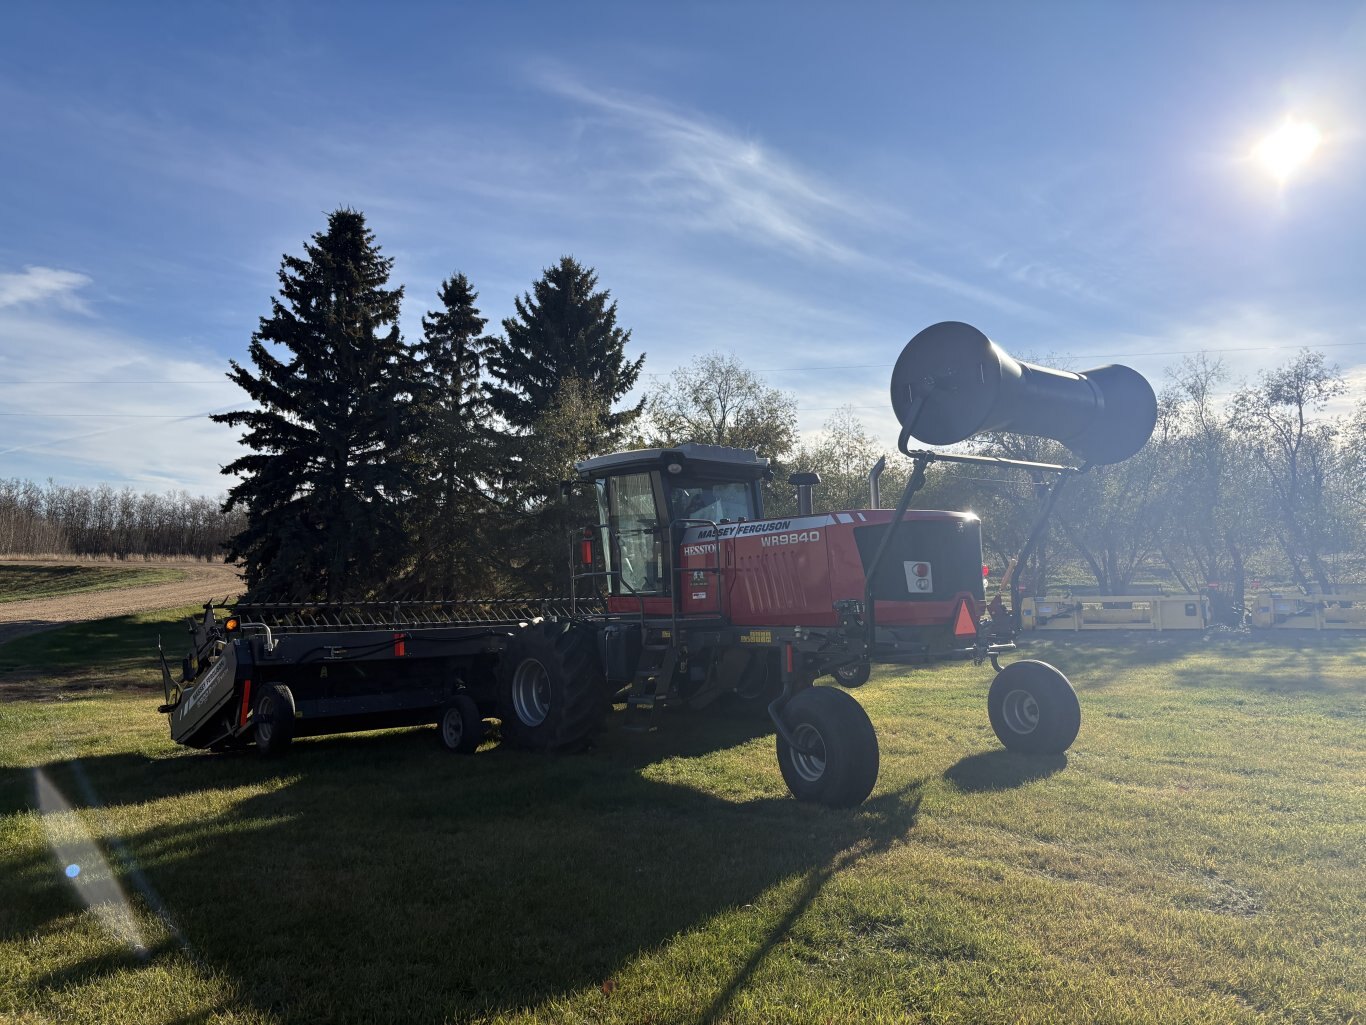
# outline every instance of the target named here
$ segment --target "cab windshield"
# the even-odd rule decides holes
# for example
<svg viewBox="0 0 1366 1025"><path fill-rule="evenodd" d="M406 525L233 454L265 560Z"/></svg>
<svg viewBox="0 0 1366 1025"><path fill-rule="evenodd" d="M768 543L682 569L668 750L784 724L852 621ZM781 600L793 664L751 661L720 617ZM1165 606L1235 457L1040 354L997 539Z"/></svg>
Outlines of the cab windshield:
<svg viewBox="0 0 1366 1025"><path fill-rule="evenodd" d="M755 519L756 513L752 485L740 482L691 483L677 482L670 489L670 512L673 520L705 520L715 522L726 520Z"/></svg>

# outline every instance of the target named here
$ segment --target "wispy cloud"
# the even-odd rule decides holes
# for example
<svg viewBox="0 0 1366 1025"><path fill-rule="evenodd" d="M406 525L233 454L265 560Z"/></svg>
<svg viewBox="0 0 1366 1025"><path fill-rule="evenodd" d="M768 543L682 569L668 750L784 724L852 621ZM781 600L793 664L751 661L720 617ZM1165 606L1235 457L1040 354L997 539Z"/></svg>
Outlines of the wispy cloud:
<svg viewBox="0 0 1366 1025"><path fill-rule="evenodd" d="M156 491L182 487L200 493L219 493L229 484L218 469L237 454L235 433L207 420L207 413L243 406L244 396L224 377L222 365L200 357L168 355L167 346L111 329L89 314L74 318L61 309L26 309L14 304L0 310L0 475L86 483L97 479Z"/></svg>
<svg viewBox="0 0 1366 1025"><path fill-rule="evenodd" d="M76 295L78 290L90 284L91 280L88 276L76 272L38 266L29 266L19 273L0 273L0 309L21 305L54 302L68 309L86 313L86 307Z"/></svg>
<svg viewBox="0 0 1366 1025"><path fill-rule="evenodd" d="M789 161L756 140L743 137L697 115L685 113L647 96L595 89L561 71L545 69L538 76L543 87L594 112L596 118L584 128L605 130L604 146L640 147L631 155L638 196L686 218L697 229L725 231L748 239L846 262L858 260L858 252L835 236L830 220L866 222L869 212L865 205Z"/></svg>
<svg viewBox="0 0 1366 1025"><path fill-rule="evenodd" d="M540 68L535 76L541 87L592 112L580 130L581 160L593 160L615 204L632 201L649 218L670 220L689 230L726 234L759 245L955 295L1019 315L1038 318L1038 310L904 255L909 235L916 231L911 211L854 192L853 183L834 184L756 139L748 138L697 113L686 112L647 95L595 88L559 68ZM940 243L926 235L917 249L928 252Z"/></svg>
<svg viewBox="0 0 1366 1025"><path fill-rule="evenodd" d="M987 268L994 272L1003 274L1011 280L1043 292L1055 294L1096 303L1106 303L1110 300L1083 276L1055 263L1032 256L1009 251L1004 251L985 261Z"/></svg>

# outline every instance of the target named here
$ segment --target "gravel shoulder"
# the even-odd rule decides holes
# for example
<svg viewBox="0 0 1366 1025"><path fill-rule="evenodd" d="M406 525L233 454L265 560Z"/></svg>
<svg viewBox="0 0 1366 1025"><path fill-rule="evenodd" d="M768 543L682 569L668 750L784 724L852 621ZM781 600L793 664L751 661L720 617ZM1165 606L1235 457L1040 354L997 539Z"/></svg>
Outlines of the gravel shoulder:
<svg viewBox="0 0 1366 1025"><path fill-rule="evenodd" d="M22 636L74 623L203 603L237 595L242 589L242 583L233 567L221 564L166 560L147 562L148 566L169 566L185 574L183 579L167 583L159 583L0 604L0 644Z"/></svg>

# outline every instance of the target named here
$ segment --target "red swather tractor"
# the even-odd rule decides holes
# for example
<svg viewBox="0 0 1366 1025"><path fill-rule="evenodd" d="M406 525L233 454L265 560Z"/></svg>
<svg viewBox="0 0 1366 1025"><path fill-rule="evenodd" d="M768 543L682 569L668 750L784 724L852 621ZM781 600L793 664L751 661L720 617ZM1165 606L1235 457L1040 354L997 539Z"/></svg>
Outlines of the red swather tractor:
<svg viewBox="0 0 1366 1025"><path fill-rule="evenodd" d="M503 743L536 751L582 748L599 730L613 701L624 704L626 729L647 730L664 706L727 703L766 713L775 725L779 766L794 797L834 806L858 805L874 787L879 765L877 738L867 715L846 689L815 685L824 678L851 689L867 681L871 664L920 665L947 659L989 660L997 672L986 701L992 727L1007 749L1053 754L1068 749L1081 725L1078 698L1063 673L1039 660L999 665L1020 629L1017 565L1023 565L1065 480L1091 465L1127 459L1147 442L1157 417L1153 392L1141 375L1117 365L1074 375L1018 362L971 326L949 321L928 328L909 342L892 372L892 404L903 429L897 446L912 462L911 477L895 511L873 508L812 514L812 474L796 474L799 514L774 520L763 513L761 482L771 476L768 462L751 451L690 444L602 456L576 464L580 482L595 489L600 516L576 541L573 593L566 601L321 606L240 604L220 623L211 605L191 628L195 643L178 686L164 671L173 738L190 746L220 748L252 743L269 754L297 735L436 720L443 743L457 752L477 749L489 718L499 719ZM908 509L930 463L938 461L1011 467L1051 476L1034 530L992 602L986 600L979 519L969 513ZM1078 467L909 448L910 441L947 446L988 430L1055 437L1084 462Z"/></svg>

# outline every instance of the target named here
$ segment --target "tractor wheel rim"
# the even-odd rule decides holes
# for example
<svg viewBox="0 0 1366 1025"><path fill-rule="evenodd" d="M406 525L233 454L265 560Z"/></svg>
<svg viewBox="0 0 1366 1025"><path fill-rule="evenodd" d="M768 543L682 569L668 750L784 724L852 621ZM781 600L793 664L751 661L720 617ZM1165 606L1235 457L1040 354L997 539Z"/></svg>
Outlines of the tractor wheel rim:
<svg viewBox="0 0 1366 1025"><path fill-rule="evenodd" d="M1013 732L1019 734L1030 734L1038 727L1040 719L1040 710L1035 697L1026 690L1011 690L1005 697L1002 706L1002 716L1008 728Z"/></svg>
<svg viewBox="0 0 1366 1025"><path fill-rule="evenodd" d="M826 767L826 751L823 739L815 727L808 723L801 723L792 732L793 739L802 748L809 749L811 753L807 753L794 747L791 751L791 759L793 767L800 777L807 782L817 782L823 777Z"/></svg>
<svg viewBox="0 0 1366 1025"><path fill-rule="evenodd" d="M448 709L443 718L442 725L443 738L447 746L453 748L458 746L463 738L463 719L457 709Z"/></svg>
<svg viewBox="0 0 1366 1025"><path fill-rule="evenodd" d="M535 727L543 724L549 715L551 704L551 688L549 675L542 663L535 659L526 659L515 670L512 687L512 697L514 710L519 720L528 727Z"/></svg>
<svg viewBox="0 0 1366 1025"><path fill-rule="evenodd" d="M273 701L269 696L265 696L260 701L257 708L257 713L256 735L258 742L264 742L269 743L272 730L271 717L273 713Z"/></svg>

